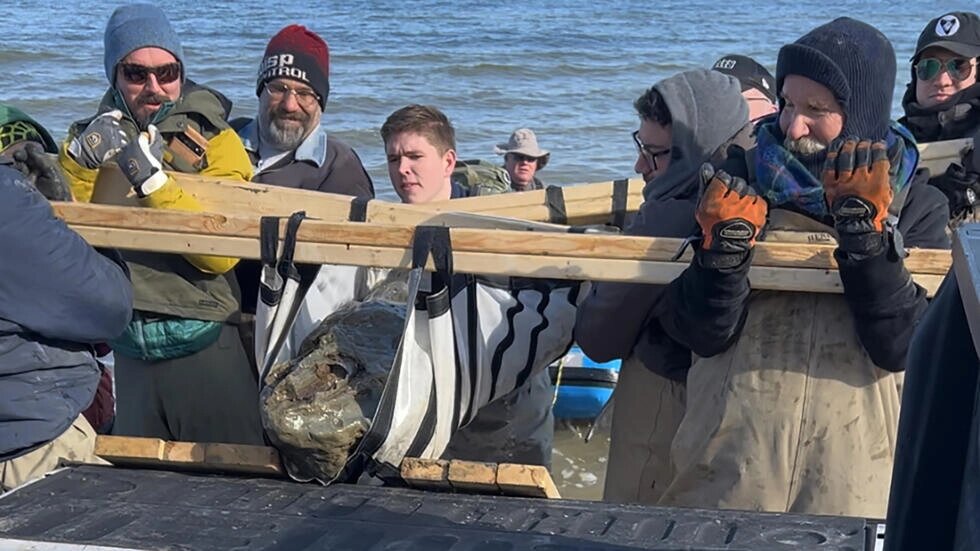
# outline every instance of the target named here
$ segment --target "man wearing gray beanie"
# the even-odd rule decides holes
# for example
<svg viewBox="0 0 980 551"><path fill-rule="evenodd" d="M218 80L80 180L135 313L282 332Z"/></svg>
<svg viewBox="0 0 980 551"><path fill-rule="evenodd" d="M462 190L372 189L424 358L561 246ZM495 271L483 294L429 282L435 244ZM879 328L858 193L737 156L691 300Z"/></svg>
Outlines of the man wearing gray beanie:
<svg viewBox="0 0 980 551"><path fill-rule="evenodd" d="M114 433L177 440L258 444L264 443L257 406L257 384L237 329L240 306L233 270L239 259L202 255L124 252L133 279L134 317L122 336L110 343L116 357L117 411ZM252 166L241 142L226 120L232 104L219 93L189 80L181 43L160 7L147 4L119 6L110 17L104 34L104 69L109 86L95 115L73 124L58 156L77 200L92 201L95 181L106 162L118 163L142 206L187 211L202 211L196 200L166 171L193 173L241 181L251 180Z"/></svg>
<svg viewBox="0 0 980 551"><path fill-rule="evenodd" d="M914 282L904 265L905 247L949 248L945 227L948 211L944 196L915 172L919 153L907 130L888 121L897 62L891 44L876 28L854 19L841 18L816 28L780 51L775 75L780 105L778 116L757 126L755 149L730 156L722 171L707 167L702 177L706 188L695 214L703 235L689 267L666 289L653 317L665 333L695 354L686 378L686 410L670 446L670 460L677 471L658 502L663 505L824 514L883 518L886 512L906 354L913 329L926 308L926 290ZM752 291L748 274L755 241L832 244L843 293Z"/></svg>

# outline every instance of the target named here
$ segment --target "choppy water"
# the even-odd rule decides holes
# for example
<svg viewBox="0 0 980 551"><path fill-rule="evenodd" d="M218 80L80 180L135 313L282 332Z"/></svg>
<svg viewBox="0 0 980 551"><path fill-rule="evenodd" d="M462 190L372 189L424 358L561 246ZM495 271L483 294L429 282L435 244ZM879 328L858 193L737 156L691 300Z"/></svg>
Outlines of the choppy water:
<svg viewBox="0 0 980 551"><path fill-rule="evenodd" d="M290 0L264 2L171 0L163 6L182 39L190 77L219 89L236 103L235 115L252 115L256 108L255 73L266 42L280 27L296 21L325 36L331 51L331 92L323 123L357 149L375 180L379 193L391 197L378 128L389 113L410 102L429 103L444 109L456 126L460 156L494 159L493 144L504 141L515 127L530 126L538 133L541 146L553 152L550 165L540 174L547 183L563 184L606 180L630 175L635 156L629 136L636 123L631 102L656 81L685 68L706 66L727 52L751 54L773 70L779 46L795 39L815 25L844 14L874 23L894 42L900 65L895 105L908 78L907 62L922 25L945 9L976 9L975 2L777 2L751 0L742 2L603 0L481 2L474 0L339 3ZM29 110L60 139L71 121L91 114L106 85L102 62L102 34L106 20L118 2L95 0L64 5L26 0L5 0L0 26L0 74L4 75L0 99Z"/></svg>
<svg viewBox="0 0 980 551"><path fill-rule="evenodd" d="M743 2L606 0L495 2L460 0L343 3L290 1L172 0L163 5L183 41L189 77L223 91L236 104L234 116L255 114L255 73L267 40L286 23L302 23L327 38L331 54L331 92L324 119L325 126L357 149L383 196L393 197L385 169L379 127L390 112L408 103L430 103L444 110L456 126L460 157L494 159L493 146L520 125L532 127L553 158L541 177L548 183L565 184L606 180L631 175L635 155L629 133L637 125L631 102L653 83L682 69L708 66L724 53L750 54L773 70L778 49L819 24L845 14L874 24L892 40L899 62L894 112L909 77L908 64L918 33L929 19L951 9L978 9L975 0L932 3L857 1L828 2L747 0ZM4 17L0 18L0 100L27 109L60 139L71 121L92 114L107 84L102 67L103 28L117 2L98 0L62 4L24 0L3 0ZM555 478L568 496L598 497L601 493L607 435L601 434L592 444L584 445L574 431L562 429L556 437Z"/></svg>

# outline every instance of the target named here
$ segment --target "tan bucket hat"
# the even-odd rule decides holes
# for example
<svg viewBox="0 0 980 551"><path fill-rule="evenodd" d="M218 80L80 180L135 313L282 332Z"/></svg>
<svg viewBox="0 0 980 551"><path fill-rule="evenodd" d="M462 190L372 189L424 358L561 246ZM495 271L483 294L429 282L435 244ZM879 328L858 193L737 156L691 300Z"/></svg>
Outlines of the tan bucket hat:
<svg viewBox="0 0 980 551"><path fill-rule="evenodd" d="M521 128L512 133L507 143L496 144L495 153L499 155L505 155L508 153L515 153L531 157L538 158L538 170L543 169L547 163L550 157L550 152L539 147L535 134L530 128Z"/></svg>

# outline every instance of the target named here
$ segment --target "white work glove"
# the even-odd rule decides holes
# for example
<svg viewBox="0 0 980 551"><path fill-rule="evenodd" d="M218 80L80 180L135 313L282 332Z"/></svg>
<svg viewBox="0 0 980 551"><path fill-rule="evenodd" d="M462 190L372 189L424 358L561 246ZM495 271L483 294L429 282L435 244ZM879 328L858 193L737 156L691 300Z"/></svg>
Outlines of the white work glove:
<svg viewBox="0 0 980 551"><path fill-rule="evenodd" d="M162 163L164 142L157 128L150 124L146 132L141 132L137 140L129 144L118 153L116 160L119 166L130 182L139 197L146 197L163 186L167 181L167 176L162 167Z"/></svg>
<svg viewBox="0 0 980 551"><path fill-rule="evenodd" d="M68 145L67 152L77 163L89 169L96 169L116 155L123 148L128 144L128 140L119 122L123 116L121 110L112 110L93 119L81 134L75 137Z"/></svg>

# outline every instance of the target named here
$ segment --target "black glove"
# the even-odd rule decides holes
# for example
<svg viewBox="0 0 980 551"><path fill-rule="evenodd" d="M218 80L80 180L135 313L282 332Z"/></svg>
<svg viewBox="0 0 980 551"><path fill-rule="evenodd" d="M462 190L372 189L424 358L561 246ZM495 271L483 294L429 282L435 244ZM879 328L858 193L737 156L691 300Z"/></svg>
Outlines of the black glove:
<svg viewBox="0 0 980 551"><path fill-rule="evenodd" d="M72 201L72 195L70 189L62 171L56 159L45 152L41 144L31 141L27 141L10 147L14 149L11 156L13 167L22 173L38 191L48 199L58 201Z"/></svg>
<svg viewBox="0 0 980 551"><path fill-rule="evenodd" d="M71 141L67 148L68 155L81 165L89 169L96 169L116 155L121 149L127 145L128 141L119 121L122 117L122 112L118 110L112 110L97 117L91 121L82 133Z"/></svg>
<svg viewBox="0 0 980 551"><path fill-rule="evenodd" d="M954 218L968 209L975 208L980 202L980 174L966 170L958 164L952 163L947 169L945 173L936 178L931 182L946 195L949 203L950 213Z"/></svg>

